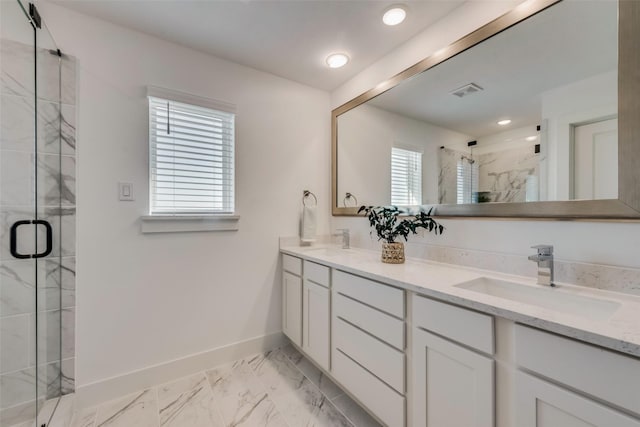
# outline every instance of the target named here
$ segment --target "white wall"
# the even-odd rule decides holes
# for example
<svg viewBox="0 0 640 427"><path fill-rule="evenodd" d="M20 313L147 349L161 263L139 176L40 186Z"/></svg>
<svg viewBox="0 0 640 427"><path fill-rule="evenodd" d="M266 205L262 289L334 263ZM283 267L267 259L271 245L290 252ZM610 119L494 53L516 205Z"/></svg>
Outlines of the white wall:
<svg viewBox="0 0 640 427"><path fill-rule="evenodd" d="M319 212L320 233L327 233L329 220L330 120L329 94L70 11L50 3L40 2L41 13L63 52L77 57L79 66L78 160L77 379L78 387L149 366L281 330L278 264L278 236L296 235L303 188L313 191L324 208ZM147 189L148 157L146 85L154 85L237 104L237 211L241 216L239 231L141 235L139 217L147 212ZM117 201L117 181L133 182L136 202Z"/></svg>
<svg viewBox="0 0 640 427"><path fill-rule="evenodd" d="M469 136L421 121L390 112L368 105L362 105L337 118L341 144L338 148L338 173L339 177L338 198L342 202L345 192L350 192L357 196L359 204L370 205L383 205L391 203L391 149L394 146L423 152L422 164L423 176L422 184L423 203L438 203L438 179L439 171L438 152L440 146L455 147L466 147Z"/></svg>
<svg viewBox="0 0 640 427"><path fill-rule="evenodd" d="M547 126L544 130L547 140L549 174L548 181L549 200L569 200L571 192L570 184L571 180L571 139L572 125L585 123L617 116L617 71L614 70L557 88L543 93L541 97L543 123Z"/></svg>
<svg viewBox="0 0 640 427"><path fill-rule="evenodd" d="M545 243L556 245L556 256L561 259L634 267L640 267L640 258L637 251L637 243L640 239L640 223L541 221L493 220L473 220L457 219L443 221L447 229L443 236L414 237L412 241L462 248L523 255L531 253L530 245ZM503 13L518 2L468 2L391 54L383 58L331 94L332 109L340 105L427 56ZM375 244L370 239L368 226L364 218L332 217L331 228L351 228L354 233L353 244L368 246Z"/></svg>

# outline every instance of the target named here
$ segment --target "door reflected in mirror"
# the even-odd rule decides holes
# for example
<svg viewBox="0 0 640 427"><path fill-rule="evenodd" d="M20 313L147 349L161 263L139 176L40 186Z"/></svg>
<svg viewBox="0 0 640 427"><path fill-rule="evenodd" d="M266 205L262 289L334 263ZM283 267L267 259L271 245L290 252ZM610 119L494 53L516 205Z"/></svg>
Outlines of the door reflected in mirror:
<svg viewBox="0 0 640 427"><path fill-rule="evenodd" d="M337 117L337 198L340 202L348 192L365 205L406 205L616 199L618 195L617 93L618 89L618 3L613 1L563 1L423 72Z"/></svg>

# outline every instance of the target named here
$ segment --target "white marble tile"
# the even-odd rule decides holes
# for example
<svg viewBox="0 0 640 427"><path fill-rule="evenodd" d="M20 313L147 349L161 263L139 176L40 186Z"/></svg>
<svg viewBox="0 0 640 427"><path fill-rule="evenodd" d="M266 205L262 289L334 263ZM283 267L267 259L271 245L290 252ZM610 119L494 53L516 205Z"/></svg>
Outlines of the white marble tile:
<svg viewBox="0 0 640 427"><path fill-rule="evenodd" d="M5 206L34 206L35 185L34 160L34 155L27 152L3 150L0 153L0 202Z"/></svg>
<svg viewBox="0 0 640 427"><path fill-rule="evenodd" d="M75 307L76 303L76 257L63 257L60 264L58 266L60 270L61 290L61 308L70 308Z"/></svg>
<svg viewBox="0 0 640 427"><path fill-rule="evenodd" d="M32 367L27 369L0 375L0 394L3 398L0 402L0 409L9 408L27 402L33 401L36 393L35 380L35 368Z"/></svg>
<svg viewBox="0 0 640 427"><path fill-rule="evenodd" d="M225 425L230 426L255 427L287 427L286 423L267 394L265 388L260 381L256 378L246 361L243 360L205 372L212 388L214 401L220 410Z"/></svg>
<svg viewBox="0 0 640 427"><path fill-rule="evenodd" d="M20 314L27 314L35 311L35 288L34 284L35 280L35 266L32 260L5 260L0 262L0 312L2 316L8 316Z"/></svg>
<svg viewBox="0 0 640 427"><path fill-rule="evenodd" d="M76 58L65 54L62 59L61 66L61 101L63 104L76 105L77 89L76 79L77 62Z"/></svg>
<svg viewBox="0 0 640 427"><path fill-rule="evenodd" d="M69 427L94 427L96 422L97 407L91 407L89 408L85 408L81 410L74 413Z"/></svg>
<svg viewBox="0 0 640 427"><path fill-rule="evenodd" d="M59 402L59 398L53 398L43 401L44 400L39 401L38 410L37 422L35 423L38 425L48 424L53 415L56 410L57 406Z"/></svg>
<svg viewBox="0 0 640 427"><path fill-rule="evenodd" d="M0 42L0 55L3 59L0 70L0 89L2 93L26 96L33 95L35 87L33 76L34 64L33 45L26 44L4 38Z"/></svg>
<svg viewBox="0 0 640 427"><path fill-rule="evenodd" d="M32 219L34 214L33 208L19 208L0 206L0 259L5 260L14 261L15 259L10 253L10 228L16 221ZM18 228L17 252L21 254L30 254L35 252L34 242L35 236L33 227L25 225Z"/></svg>
<svg viewBox="0 0 640 427"><path fill-rule="evenodd" d="M38 140L38 152L42 154L50 154L75 155L76 137L76 127L75 106L44 101L38 101L38 108L37 132ZM34 141L36 133L34 128L33 117L35 112L33 98L2 94L0 98L0 148L7 150L12 150L33 153L35 149Z"/></svg>
<svg viewBox="0 0 640 427"><path fill-rule="evenodd" d="M35 400L27 403L16 405L8 408L0 409L0 426L27 425L31 427L35 426L36 408Z"/></svg>
<svg viewBox="0 0 640 427"><path fill-rule="evenodd" d="M76 182L75 173L75 157L43 154L45 155L38 155L38 200L40 206L72 206L76 204L75 191Z"/></svg>
<svg viewBox="0 0 640 427"><path fill-rule="evenodd" d="M53 310L61 308L71 308L75 307L75 257L67 257L63 258L53 257L48 257L38 261L38 310L41 311Z"/></svg>
<svg viewBox="0 0 640 427"><path fill-rule="evenodd" d="M33 420L27 420L29 421L25 421L18 424L14 424L9 427L37 427L37 425L35 421Z"/></svg>
<svg viewBox="0 0 640 427"><path fill-rule="evenodd" d="M322 393L330 399L332 399L342 394L343 392L335 383L308 359L296 350L294 346L290 344L282 348L282 350L291 363L295 365L304 375L308 379L316 386L319 388Z"/></svg>
<svg viewBox="0 0 640 427"><path fill-rule="evenodd" d="M59 57L51 53L49 49L53 48L53 44L45 32L40 37L38 45L42 47L36 50L36 62L37 68L36 72L37 90L37 97L39 100L60 102L60 68Z"/></svg>
<svg viewBox="0 0 640 427"><path fill-rule="evenodd" d="M104 404L98 407L95 425L97 427L158 427L158 409L156 395L152 390L145 390Z"/></svg>
<svg viewBox="0 0 640 427"><path fill-rule="evenodd" d="M295 365L300 362L300 360L304 358L303 354L292 344L290 343L284 346L283 346L281 350L282 350L287 358Z"/></svg>
<svg viewBox="0 0 640 427"><path fill-rule="evenodd" d="M69 427L71 422L74 410L75 400L75 394L68 394L60 397L59 402L52 417L50 422L46 427Z"/></svg>
<svg viewBox="0 0 640 427"><path fill-rule="evenodd" d="M68 358L70 359L65 359L60 362L61 370L61 390L62 394L67 394L75 392L75 358Z"/></svg>
<svg viewBox="0 0 640 427"><path fill-rule="evenodd" d="M222 427L223 423L220 415L214 404L212 391L204 372L185 378L163 385L157 388L160 422L160 426L175 427L189 426L194 427Z"/></svg>
<svg viewBox="0 0 640 427"><path fill-rule="evenodd" d="M44 208L40 214L40 218L49 221L53 230L53 249L50 256L54 257L60 255L63 257L75 256L76 233L75 229L76 215L76 208L71 206L63 206L62 208L50 207ZM45 241L44 227L39 227L38 232L40 233L39 238L41 242Z"/></svg>
<svg viewBox="0 0 640 427"><path fill-rule="evenodd" d="M28 368L29 343L29 315L24 314L15 316L0 318L0 373L7 373Z"/></svg>
<svg viewBox="0 0 640 427"><path fill-rule="evenodd" d="M273 395L273 400L289 425L296 426L339 427L353 427L343 414L339 412L327 397L321 393L319 389L313 384L307 380L296 390L286 393Z"/></svg>
<svg viewBox="0 0 640 427"><path fill-rule="evenodd" d="M344 394L333 399L332 402L356 427L382 427L382 425L378 422L347 395Z"/></svg>
<svg viewBox="0 0 640 427"><path fill-rule="evenodd" d="M28 152L33 152L34 148L35 132L33 120L35 102L32 97L27 97L2 94L0 97L0 148L4 150L14 150Z"/></svg>
<svg viewBox="0 0 640 427"><path fill-rule="evenodd" d="M75 308L62 309L61 320L61 351L62 359L67 359L75 356Z"/></svg>
<svg viewBox="0 0 640 427"><path fill-rule="evenodd" d="M310 382L289 360L285 353L282 349L276 349L247 359L256 376L260 379L267 389L268 393L272 396L287 394L302 388L304 384Z"/></svg>
<svg viewBox="0 0 640 427"><path fill-rule="evenodd" d="M62 104L61 114L60 153L63 155L76 155L76 145L77 141L76 136L76 107L72 105ZM53 134L54 138L58 134Z"/></svg>
<svg viewBox="0 0 640 427"><path fill-rule="evenodd" d="M61 370L59 360L51 363L40 365L38 368L39 375L38 382L39 382L38 393L40 398L49 399L60 397L61 393Z"/></svg>
<svg viewBox="0 0 640 427"><path fill-rule="evenodd" d="M31 326L30 337L34 343L37 335L37 359L40 364L59 361L61 353L61 310L52 310L50 311L38 312L37 317L34 312L31 316ZM32 347L30 353L30 364L35 366L36 360L36 348Z"/></svg>

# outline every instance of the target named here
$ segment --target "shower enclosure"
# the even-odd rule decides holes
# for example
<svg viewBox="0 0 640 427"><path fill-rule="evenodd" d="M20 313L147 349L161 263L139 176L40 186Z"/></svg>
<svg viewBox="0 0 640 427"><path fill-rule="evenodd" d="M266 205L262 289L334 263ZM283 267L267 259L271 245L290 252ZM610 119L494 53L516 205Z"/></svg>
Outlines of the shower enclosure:
<svg viewBox="0 0 640 427"><path fill-rule="evenodd" d="M0 0L0 220L0 427L48 425L62 395L73 392L74 362L75 278L75 61L60 52L34 5L18 0Z"/></svg>

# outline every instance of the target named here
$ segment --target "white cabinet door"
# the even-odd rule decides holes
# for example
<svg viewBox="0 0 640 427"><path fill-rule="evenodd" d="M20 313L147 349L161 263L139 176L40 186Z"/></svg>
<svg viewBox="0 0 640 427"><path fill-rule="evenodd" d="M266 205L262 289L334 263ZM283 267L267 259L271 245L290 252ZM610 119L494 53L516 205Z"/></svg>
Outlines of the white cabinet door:
<svg viewBox="0 0 640 427"><path fill-rule="evenodd" d="M413 328L413 386L412 409L414 427L494 427L494 360L438 337L423 330Z"/></svg>
<svg viewBox="0 0 640 427"><path fill-rule="evenodd" d="M302 279L299 277L284 270L283 275L283 331L297 346L302 346Z"/></svg>
<svg viewBox="0 0 640 427"><path fill-rule="evenodd" d="M303 349L309 357L313 359L319 366L329 371L330 337L330 290L307 280L304 281L303 310L304 315L303 328Z"/></svg>
<svg viewBox="0 0 640 427"><path fill-rule="evenodd" d="M557 386L522 372L517 372L516 380L517 394L517 404L516 409L517 425L521 427L640 427L640 420L632 418L606 406Z"/></svg>

